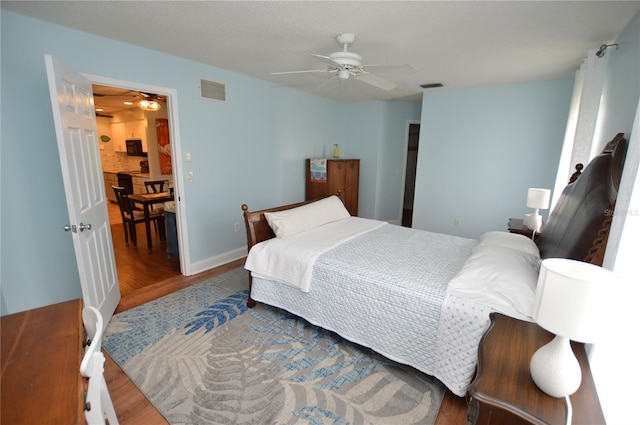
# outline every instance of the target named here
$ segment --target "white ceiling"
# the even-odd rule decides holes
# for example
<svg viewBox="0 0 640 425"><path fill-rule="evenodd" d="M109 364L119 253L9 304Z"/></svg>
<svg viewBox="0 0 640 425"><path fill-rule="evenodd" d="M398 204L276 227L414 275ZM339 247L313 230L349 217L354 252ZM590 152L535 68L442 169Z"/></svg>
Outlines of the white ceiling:
<svg viewBox="0 0 640 425"><path fill-rule="evenodd" d="M421 84L442 83L446 87L470 87L571 78L588 50L615 40L640 8L640 1L256 1L3 1L1 7L29 16L237 72L282 85L286 85L342 101L381 100L418 100L422 93ZM340 50L335 40L335 35L347 32L357 34L351 50L362 55L364 64L409 64L416 68L416 73L377 73L399 85L393 91L384 91L352 79L339 88L331 85L318 92L323 79L313 74L271 75L272 72L323 68L325 64L309 54L314 53L325 55Z"/></svg>

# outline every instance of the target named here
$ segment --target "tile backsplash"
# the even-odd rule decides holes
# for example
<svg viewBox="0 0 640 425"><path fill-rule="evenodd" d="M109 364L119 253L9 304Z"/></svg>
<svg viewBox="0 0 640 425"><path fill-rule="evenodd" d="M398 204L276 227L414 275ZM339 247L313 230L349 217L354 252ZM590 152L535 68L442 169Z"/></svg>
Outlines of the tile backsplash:
<svg viewBox="0 0 640 425"><path fill-rule="evenodd" d="M125 153L105 149L100 151L103 171L108 172L135 171L140 171L140 161L141 161L147 158L136 156L129 156Z"/></svg>

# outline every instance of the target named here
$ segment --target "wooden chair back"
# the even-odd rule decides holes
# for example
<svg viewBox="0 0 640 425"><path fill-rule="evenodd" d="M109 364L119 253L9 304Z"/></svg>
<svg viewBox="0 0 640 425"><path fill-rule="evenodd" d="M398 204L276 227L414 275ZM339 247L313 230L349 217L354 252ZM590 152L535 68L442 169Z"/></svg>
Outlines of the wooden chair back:
<svg viewBox="0 0 640 425"><path fill-rule="evenodd" d="M167 192L168 190L166 186L167 186L167 182L164 180L156 180L154 181L145 181L145 186L147 193L156 193Z"/></svg>

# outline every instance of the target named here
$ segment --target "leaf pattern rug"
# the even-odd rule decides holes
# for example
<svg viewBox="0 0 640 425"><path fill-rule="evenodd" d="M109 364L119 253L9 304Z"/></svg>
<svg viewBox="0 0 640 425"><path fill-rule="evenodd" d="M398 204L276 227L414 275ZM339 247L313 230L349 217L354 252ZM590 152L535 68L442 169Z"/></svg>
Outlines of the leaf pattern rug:
<svg viewBox="0 0 640 425"><path fill-rule="evenodd" d="M106 329L103 347L171 424L434 424L444 393L444 387L439 381L412 368L395 363L361 346L354 344L282 310L261 304L251 309L246 308L247 271L240 268L114 316Z"/></svg>

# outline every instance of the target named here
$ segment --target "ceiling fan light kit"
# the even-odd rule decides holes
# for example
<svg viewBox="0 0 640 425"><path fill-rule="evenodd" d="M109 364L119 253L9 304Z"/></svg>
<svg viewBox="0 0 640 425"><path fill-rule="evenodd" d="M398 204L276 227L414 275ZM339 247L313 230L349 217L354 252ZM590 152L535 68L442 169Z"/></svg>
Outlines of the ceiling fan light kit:
<svg viewBox="0 0 640 425"><path fill-rule="evenodd" d="M144 99L140 101L137 104L140 109L147 111L157 111L162 108L161 107L161 106L157 101L153 100L148 100Z"/></svg>

